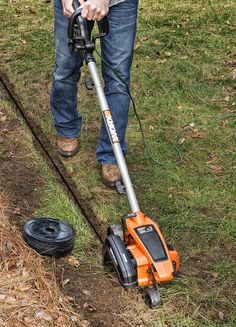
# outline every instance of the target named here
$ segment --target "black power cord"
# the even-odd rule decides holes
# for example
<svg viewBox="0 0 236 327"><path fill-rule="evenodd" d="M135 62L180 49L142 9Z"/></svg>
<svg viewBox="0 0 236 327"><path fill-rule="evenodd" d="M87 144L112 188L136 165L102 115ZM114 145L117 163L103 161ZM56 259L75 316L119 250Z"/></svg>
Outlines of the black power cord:
<svg viewBox="0 0 236 327"><path fill-rule="evenodd" d="M95 50L97 54L100 58L103 63L108 66L111 70L125 86L128 94L130 98L135 115L138 122L144 146L150 160L151 160L155 163L162 166L166 166L170 164L164 163L159 161L159 160L154 158L149 147L148 143L147 143L144 131L141 120L137 111L136 105L133 97L131 93L128 85L120 75L120 73L115 69L103 58L102 57L99 52L95 49ZM179 157L179 161L175 164L178 165L182 163L184 158L182 153L177 145L177 143L179 139L184 132L185 131L180 131L176 136L172 144Z"/></svg>
<svg viewBox="0 0 236 327"><path fill-rule="evenodd" d="M149 147L148 143L147 143L142 124L141 120L137 111L136 105L133 97L131 93L128 85L120 75L120 73L115 69L103 58L102 57L99 52L95 49L96 52L99 57L104 64L108 66L111 70L125 86L133 107L134 112L138 122L144 146L150 160L157 164L161 166L169 166L174 164L160 162L159 160L154 158ZM178 155L179 159L176 163L176 165L180 165L184 160L184 156L179 148L177 144L181 137L186 131L186 127L184 129L178 132L175 137L172 143L173 147ZM234 114L227 114L220 117L213 122L208 123L208 125L214 125L215 123L225 119L236 119L236 115Z"/></svg>

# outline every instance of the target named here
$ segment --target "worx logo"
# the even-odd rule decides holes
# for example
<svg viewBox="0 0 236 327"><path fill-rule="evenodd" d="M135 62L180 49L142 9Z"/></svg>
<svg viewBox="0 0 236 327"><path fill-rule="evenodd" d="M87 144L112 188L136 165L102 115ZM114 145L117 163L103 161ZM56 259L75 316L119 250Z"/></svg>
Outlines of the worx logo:
<svg viewBox="0 0 236 327"><path fill-rule="evenodd" d="M106 120L109 131L109 133L111 137L113 143L119 143L118 135L117 135L116 131L112 118L110 114L110 112L106 112L105 114L104 112L104 116Z"/></svg>

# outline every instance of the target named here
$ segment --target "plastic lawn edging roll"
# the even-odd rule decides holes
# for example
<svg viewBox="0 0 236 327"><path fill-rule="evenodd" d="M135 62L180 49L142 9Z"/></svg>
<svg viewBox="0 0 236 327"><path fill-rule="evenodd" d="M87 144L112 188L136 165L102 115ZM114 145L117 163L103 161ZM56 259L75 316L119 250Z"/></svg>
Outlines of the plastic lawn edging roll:
<svg viewBox="0 0 236 327"><path fill-rule="evenodd" d="M58 257L64 256L71 252L73 248L74 244L74 240L76 235L76 232L73 226L64 221L58 220L53 218L45 217L35 217L28 221L23 227L23 236L27 244L39 253L43 255Z"/></svg>

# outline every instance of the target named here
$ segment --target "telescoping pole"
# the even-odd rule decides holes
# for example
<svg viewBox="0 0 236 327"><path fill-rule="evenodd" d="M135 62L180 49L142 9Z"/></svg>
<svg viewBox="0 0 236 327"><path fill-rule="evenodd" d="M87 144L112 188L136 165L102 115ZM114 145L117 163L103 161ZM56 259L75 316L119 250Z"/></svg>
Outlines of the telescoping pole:
<svg viewBox="0 0 236 327"><path fill-rule="evenodd" d="M125 185L128 198L131 209L133 213L139 212L139 206L137 200L130 178L127 167L122 150L120 144L119 140L108 105L103 89L101 81L97 71L96 65L94 61L89 61L88 66L92 79L93 79L98 98L103 115L103 117L107 130L115 157L122 176L123 181Z"/></svg>

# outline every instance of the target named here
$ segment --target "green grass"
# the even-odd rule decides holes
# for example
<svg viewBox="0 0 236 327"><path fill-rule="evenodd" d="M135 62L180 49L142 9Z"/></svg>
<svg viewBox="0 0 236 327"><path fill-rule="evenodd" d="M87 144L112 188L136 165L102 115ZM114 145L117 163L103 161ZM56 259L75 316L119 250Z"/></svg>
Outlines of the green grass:
<svg viewBox="0 0 236 327"><path fill-rule="evenodd" d="M85 259L84 252L92 246L90 245L99 245L98 241L94 241L94 237L93 233L82 217L82 215L79 210L68 197L63 188L57 183L53 177L45 164L41 161L40 163L41 173L45 181L47 181L44 186L40 192L41 194L40 198L41 202L40 208L34 213L40 216L44 216L55 217L63 220L68 222L73 225L76 229L77 236L75 243L76 248L74 252L83 259Z"/></svg>
<svg viewBox="0 0 236 327"><path fill-rule="evenodd" d="M161 290L164 302L163 311L163 324L169 326L232 326L236 325L235 306L233 295L236 275L234 263L235 259L236 218L236 191L235 82L231 77L236 64L235 39L236 6L234 1L162 1L150 0L140 2L140 13L133 68L133 78L132 89L148 143L153 156L160 161L169 163L163 167L149 160L144 148L135 115L131 109L127 138L129 149L127 161L141 207L148 214L158 216L162 228L166 236L179 250L182 262L180 277L175 279L171 287L163 286ZM2 3L5 14L1 23L5 33L1 43L1 50L4 61L4 69L14 83L28 112L52 139L54 130L49 110L49 99L50 83L53 67L53 26L52 4L33 3L36 14L29 13L30 4L23 0L20 7L13 3ZM85 198L91 200L94 209L104 224L104 231L109 223L118 221L120 217L129 210L126 198L109 191L101 184L100 167L95 161L95 149L99 133L100 119L100 112L94 92L88 92L82 87L80 93L80 109L83 115L84 123L81 135L81 154L73 159L64 162ZM76 217L73 209L61 209L56 201L55 209L49 194L45 205L50 207L49 212ZM184 157L184 162L180 165L176 165L179 159L171 143L180 134L178 146ZM160 320L155 313L153 325L162 326ZM218 311L224 312L223 320ZM10 20L12 13L18 16ZM54 185L49 186L49 190L54 189ZM85 67L83 75L87 74Z"/></svg>

